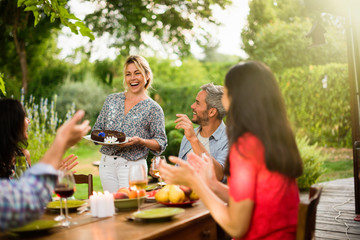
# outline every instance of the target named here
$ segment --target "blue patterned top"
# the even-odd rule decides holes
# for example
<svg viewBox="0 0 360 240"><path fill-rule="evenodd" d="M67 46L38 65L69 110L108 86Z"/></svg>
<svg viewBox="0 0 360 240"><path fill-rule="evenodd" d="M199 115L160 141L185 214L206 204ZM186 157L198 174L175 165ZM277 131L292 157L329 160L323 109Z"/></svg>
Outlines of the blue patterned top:
<svg viewBox="0 0 360 240"><path fill-rule="evenodd" d="M0 180L0 230L3 231L11 228L18 227L36 219L40 218L47 204L51 199L51 195L57 179L57 172L51 165L40 163L38 163L24 173L22 177L18 180L12 180L4 179Z"/></svg>
<svg viewBox="0 0 360 240"><path fill-rule="evenodd" d="M110 94L106 99L101 111L93 128L93 130L112 130L126 133L126 137L132 137L137 136L144 139L155 139L159 144L161 148L160 152L151 151L156 155L160 155L165 150L167 143L167 139L165 129L165 120L163 111L159 104L150 98L144 100L136 104L126 115L124 114L125 106L125 96L124 92L120 93ZM134 145L122 148L118 146L111 146L107 145L101 147L100 152L107 155L114 156L119 156L128 160L134 161L140 159L147 158L150 149L149 149L142 145Z"/></svg>

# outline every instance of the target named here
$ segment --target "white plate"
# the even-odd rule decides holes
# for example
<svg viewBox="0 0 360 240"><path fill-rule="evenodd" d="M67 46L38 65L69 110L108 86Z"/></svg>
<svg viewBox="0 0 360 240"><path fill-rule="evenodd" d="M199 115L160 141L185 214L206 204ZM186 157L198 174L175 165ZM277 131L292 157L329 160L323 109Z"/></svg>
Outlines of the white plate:
<svg viewBox="0 0 360 240"><path fill-rule="evenodd" d="M103 145L116 145L123 144L128 142L128 137L126 137L125 141L120 143L106 143L98 141L96 141L92 139L91 140L91 135L87 135L83 137L85 139L93 142L96 143Z"/></svg>

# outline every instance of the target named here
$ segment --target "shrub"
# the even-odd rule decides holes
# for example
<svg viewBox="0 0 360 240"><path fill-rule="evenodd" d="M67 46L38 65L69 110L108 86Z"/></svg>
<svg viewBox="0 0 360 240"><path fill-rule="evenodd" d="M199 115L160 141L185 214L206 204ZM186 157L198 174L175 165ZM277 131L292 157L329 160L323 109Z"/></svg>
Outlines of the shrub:
<svg viewBox="0 0 360 240"><path fill-rule="evenodd" d="M287 70L277 75L280 87L284 97L287 108L289 118L295 129L298 135L309 137L310 143L318 142L321 146L344 147L352 147L351 124L350 97L350 92L348 78L348 70L346 64L327 64L329 65L292 68Z"/></svg>
<svg viewBox="0 0 360 240"><path fill-rule="evenodd" d="M166 119L176 119L176 114L180 113L187 114L189 117L192 113L192 110L190 106L194 103L198 92L201 90L199 86L203 85L196 82L188 85L182 85L180 86L168 83L164 84L153 84L155 90L152 90L150 94L153 99L158 102L163 109Z"/></svg>
<svg viewBox="0 0 360 240"><path fill-rule="evenodd" d="M37 75L29 83L28 93L31 93L34 97L38 99L43 98L50 98L54 95L56 91L63 83L68 71L67 65L64 63L59 61L58 64L45 68Z"/></svg>
<svg viewBox="0 0 360 240"><path fill-rule="evenodd" d="M165 150L162 154L163 155L168 159L169 156L178 156L179 151L180 147L181 141L184 135L184 133L183 129L175 129L176 124L172 121L173 122L168 123L165 125L165 129L167 137L167 142L168 144ZM149 167L150 165L151 159L154 155L150 152L148 157L147 160Z"/></svg>
<svg viewBox="0 0 360 240"><path fill-rule="evenodd" d="M94 124L106 98L108 94L103 87L98 85L94 80L88 78L82 82L73 82L69 81L60 88L57 94L58 94L57 108L61 117L64 117L67 111L73 104L75 102L78 109L82 109L85 110L86 114L85 118L90 120L92 125Z"/></svg>
<svg viewBox="0 0 360 240"><path fill-rule="evenodd" d="M300 190L309 190L310 186L317 182L317 181L323 172L322 166L327 156L322 155L321 150L317 148L317 144L311 145L309 143L309 139L305 137L296 139L298 148L299 148L300 154L303 161L303 175L297 179L298 186Z"/></svg>

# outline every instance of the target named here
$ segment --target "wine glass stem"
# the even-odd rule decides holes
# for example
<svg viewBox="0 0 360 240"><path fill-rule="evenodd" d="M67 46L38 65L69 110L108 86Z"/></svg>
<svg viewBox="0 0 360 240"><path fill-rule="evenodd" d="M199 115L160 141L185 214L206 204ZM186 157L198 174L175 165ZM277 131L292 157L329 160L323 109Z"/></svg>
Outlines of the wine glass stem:
<svg viewBox="0 0 360 240"><path fill-rule="evenodd" d="M139 194L140 194L139 190L135 190L137 191L137 198L138 208L138 212L140 212L140 199Z"/></svg>
<svg viewBox="0 0 360 240"><path fill-rule="evenodd" d="M63 213L62 201L62 197L60 197L60 216L63 217L64 216Z"/></svg>
<svg viewBox="0 0 360 240"><path fill-rule="evenodd" d="M65 222L66 226L69 226L69 222L70 224L68 217L68 209L67 202L67 198L64 199L65 203Z"/></svg>

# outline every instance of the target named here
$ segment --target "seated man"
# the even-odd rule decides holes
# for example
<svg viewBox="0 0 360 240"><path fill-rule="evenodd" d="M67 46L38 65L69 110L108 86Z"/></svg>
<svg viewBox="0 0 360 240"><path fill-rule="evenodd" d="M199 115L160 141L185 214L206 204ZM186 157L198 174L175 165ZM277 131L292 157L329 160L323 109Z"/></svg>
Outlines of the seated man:
<svg viewBox="0 0 360 240"><path fill-rule="evenodd" d="M53 143L38 164L36 164L26 171L19 180L14 180L4 179L0 180L0 228L2 231L23 225L36 219L40 218L47 204L50 200L57 178L57 170L61 163L62 157L66 150L80 140L90 130L89 121L85 121L81 124L77 124L84 116L84 111L80 111L75 114L73 118L64 124L58 129L57 134Z"/></svg>
<svg viewBox="0 0 360 240"><path fill-rule="evenodd" d="M184 129L184 136L182 140L179 152L179 158L186 160L188 152L193 152L200 156L204 153L210 156L213 160L216 176L219 181L224 179L223 169L228 152L228 140L226 132L226 127L222 119L223 119L226 113L221 101L223 93L223 87L211 83L201 86L201 90L197 95L195 102L191 106L193 113L192 121L186 114L177 114L178 119L175 121L177 129ZM194 129L192 123L198 124L199 127Z"/></svg>

